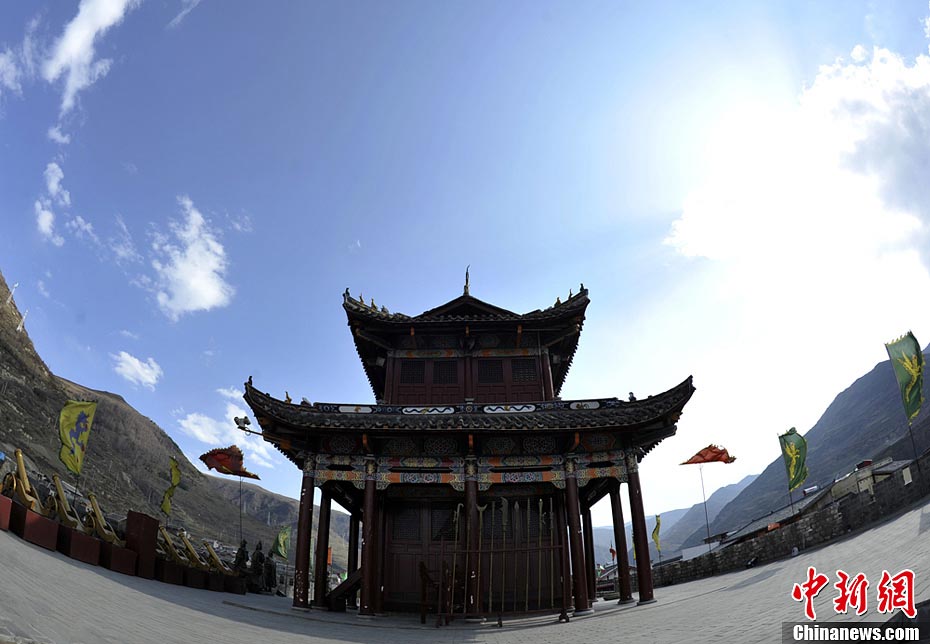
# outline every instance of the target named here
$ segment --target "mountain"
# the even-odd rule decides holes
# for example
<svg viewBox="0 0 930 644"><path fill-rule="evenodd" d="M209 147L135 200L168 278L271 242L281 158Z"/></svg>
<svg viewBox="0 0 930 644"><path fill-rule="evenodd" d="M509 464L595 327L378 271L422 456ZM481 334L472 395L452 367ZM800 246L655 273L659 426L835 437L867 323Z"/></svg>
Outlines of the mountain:
<svg viewBox="0 0 930 644"><path fill-rule="evenodd" d="M612 560L608 549L615 544L613 526L594 527L594 539L595 561L599 563L609 564ZM661 512L660 543L665 554L666 549L664 536L667 530L672 529L688 511L686 508ZM658 554L651 536L655 526L655 516L646 516L646 527L650 552L653 558L658 560ZM633 547L632 534L632 522L626 522L624 526L630 559L632 562L632 551Z"/></svg>
<svg viewBox="0 0 930 644"><path fill-rule="evenodd" d="M0 450L9 455L3 471L9 470L15 448L23 449L28 469L49 477L57 471L65 483L77 483L81 492L95 492L105 513L114 517L124 517L129 509L164 519L158 507L169 482L169 456L178 460L182 480L173 498L170 528L183 527L197 539L217 540L234 547L238 545L240 512L237 480L204 475L191 464L173 440L152 420L143 416L117 394L95 390L53 375L40 357L26 331L16 330L22 318L14 300L6 303L11 291L0 273ZM253 484L243 484L242 536L249 542L249 551L260 538L268 548L281 524L296 526L297 501L271 493ZM65 469L58 457L60 443L57 429L59 412L68 399L98 401L98 405L79 482ZM344 567L347 548L348 516L333 512L330 542L334 549L334 562Z"/></svg>
<svg viewBox="0 0 930 644"><path fill-rule="evenodd" d="M809 473L803 487L822 486L853 470L860 461L888 455L901 459L914 459L915 449L908 434L900 393L890 361L883 361L837 396L814 426L804 435L808 443L807 466ZM779 451L777 458L748 486L722 509L711 525L711 535L734 530L789 503L785 468ZM918 454L930 448L930 416L925 409L913 423L912 432ZM928 382L925 378L923 385L923 398L928 399ZM691 536L687 545L694 545L695 537ZM779 449L773 440L772 451Z"/></svg>
<svg viewBox="0 0 930 644"><path fill-rule="evenodd" d="M688 508L665 511L661 513L660 544L662 548L662 558L666 559L677 556L686 540L694 533L699 532L702 539L706 532L703 501ZM709 519L713 520L719 511L755 479L755 474L744 478L740 482L719 488L707 500L707 511ZM609 547L614 541L612 527L599 527L594 529L595 553L597 562L605 563L610 562ZM651 537L655 524L654 517L647 517L647 531L651 556L653 561L659 561L659 554ZM625 526L630 559L632 562L632 525L628 522Z"/></svg>
<svg viewBox="0 0 930 644"><path fill-rule="evenodd" d="M662 541L663 553L664 557L671 557L677 555L685 544L690 541L693 535L698 535L698 544L707 536L707 524L705 520L705 507L703 502L693 505L681 519L668 531L663 531ZM745 476L740 482L719 488L707 500L706 506L707 520L712 521L716 518L720 511L756 479L757 475Z"/></svg>

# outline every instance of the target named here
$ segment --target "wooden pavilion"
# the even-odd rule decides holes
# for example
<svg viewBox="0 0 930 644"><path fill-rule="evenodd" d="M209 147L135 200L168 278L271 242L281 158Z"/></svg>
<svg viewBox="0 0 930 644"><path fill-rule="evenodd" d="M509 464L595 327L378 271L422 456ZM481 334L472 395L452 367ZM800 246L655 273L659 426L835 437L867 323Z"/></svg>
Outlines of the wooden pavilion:
<svg viewBox="0 0 930 644"><path fill-rule="evenodd" d="M655 601L638 468L644 456L662 440L675 434L679 416L694 390L690 377L666 392L638 400L602 399L562 400L558 397L575 353L589 300L587 288L547 308L519 315L470 296L467 278L463 295L416 316L393 313L345 293L343 304L357 351L374 393L376 404L294 403L277 399L246 382L244 395L265 437L303 471L296 552L295 607L308 607L312 509L316 487L321 494L315 557L314 604L341 610L360 588L359 616L371 616L386 610L415 610L424 600L474 621L491 614L549 610L582 614L590 611L596 585L591 507L605 496L610 497L620 570L620 603L633 601L619 489L626 482L629 492L640 604ZM327 556L331 504L334 499L350 513L348 581L333 590L327 588ZM360 524L362 528L361 563L357 556Z"/></svg>

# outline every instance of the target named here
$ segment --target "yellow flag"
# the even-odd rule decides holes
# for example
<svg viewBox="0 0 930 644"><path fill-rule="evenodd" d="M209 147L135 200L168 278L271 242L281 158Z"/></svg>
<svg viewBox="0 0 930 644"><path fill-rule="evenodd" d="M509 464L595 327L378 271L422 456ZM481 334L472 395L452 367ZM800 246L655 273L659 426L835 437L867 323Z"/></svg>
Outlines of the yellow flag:
<svg viewBox="0 0 930 644"><path fill-rule="evenodd" d="M170 485L164 493L162 502L160 506L161 511L169 517L171 513L171 501L176 488L179 485L181 477L177 461L174 457L169 457L170 461Z"/></svg>
<svg viewBox="0 0 930 644"><path fill-rule="evenodd" d="M652 533L652 538L654 541L658 552L661 552L660 541L660 530L661 522L660 515L655 515L656 524Z"/></svg>
<svg viewBox="0 0 930 644"><path fill-rule="evenodd" d="M83 459L86 452L88 440L97 405L97 402L88 402L68 401L60 413L60 438L62 445L59 454L60 459L70 472L78 475L81 473Z"/></svg>

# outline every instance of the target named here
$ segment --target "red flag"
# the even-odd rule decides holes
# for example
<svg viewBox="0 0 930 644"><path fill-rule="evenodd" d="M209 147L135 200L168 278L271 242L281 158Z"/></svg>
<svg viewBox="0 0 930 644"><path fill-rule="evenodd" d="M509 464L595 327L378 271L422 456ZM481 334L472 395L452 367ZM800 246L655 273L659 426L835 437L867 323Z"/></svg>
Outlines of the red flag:
<svg viewBox="0 0 930 644"><path fill-rule="evenodd" d="M229 447L213 449L199 457L209 469L214 469L220 473L244 477L254 479L260 479L259 476L246 470L243 466L243 455L240 449L236 444Z"/></svg>
<svg viewBox="0 0 930 644"><path fill-rule="evenodd" d="M731 463L735 461L735 457L729 455L728 451L724 448L712 444L701 450L688 460L680 464L697 464L715 462Z"/></svg>
<svg viewBox="0 0 930 644"><path fill-rule="evenodd" d="M614 561L617 553L613 546L609 547L609 551L611 555L611 560Z"/></svg>

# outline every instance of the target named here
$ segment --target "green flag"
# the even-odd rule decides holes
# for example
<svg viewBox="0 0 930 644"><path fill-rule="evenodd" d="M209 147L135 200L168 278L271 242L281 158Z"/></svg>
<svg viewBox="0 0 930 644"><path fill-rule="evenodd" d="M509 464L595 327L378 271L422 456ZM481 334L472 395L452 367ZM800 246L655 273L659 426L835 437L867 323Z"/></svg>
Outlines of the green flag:
<svg viewBox="0 0 930 644"><path fill-rule="evenodd" d="M289 547L290 533L290 526L284 526L278 533L271 548L270 553L278 556L286 560Z"/></svg>
<svg viewBox="0 0 930 644"><path fill-rule="evenodd" d="M164 493L162 502L160 506L161 511L168 517L171 513L171 501L176 488L180 482L181 476L176 459L173 457L169 457L170 461L170 484Z"/></svg>
<svg viewBox="0 0 930 644"><path fill-rule="evenodd" d="M97 403L91 402L68 401L61 411L59 419L61 448L59 454L60 459L67 469L76 475L80 475Z"/></svg>
<svg viewBox="0 0 930 644"><path fill-rule="evenodd" d="M789 484L789 491L796 489L806 480L808 473L806 465L807 444L805 439L797 432L795 428L791 428L788 432L779 436L780 443L787 472Z"/></svg>
<svg viewBox="0 0 930 644"><path fill-rule="evenodd" d="M652 538L655 543L657 551L660 553L661 552L660 541L659 537L660 531L661 522L660 515L655 515L656 524L652 533Z"/></svg>
<svg viewBox="0 0 930 644"><path fill-rule="evenodd" d="M922 380L923 356L915 336L909 331L905 336L885 345L890 358L901 393L906 415L909 423L918 414L923 400L922 391Z"/></svg>

